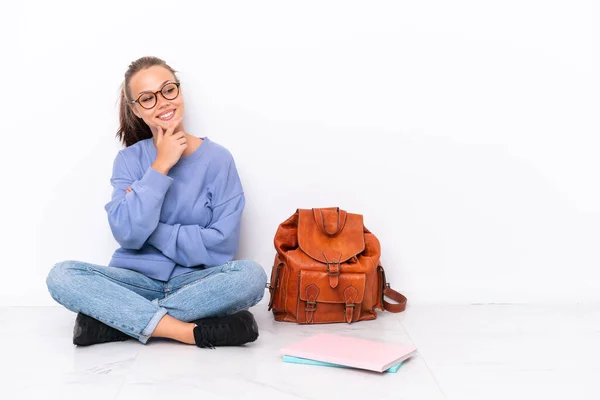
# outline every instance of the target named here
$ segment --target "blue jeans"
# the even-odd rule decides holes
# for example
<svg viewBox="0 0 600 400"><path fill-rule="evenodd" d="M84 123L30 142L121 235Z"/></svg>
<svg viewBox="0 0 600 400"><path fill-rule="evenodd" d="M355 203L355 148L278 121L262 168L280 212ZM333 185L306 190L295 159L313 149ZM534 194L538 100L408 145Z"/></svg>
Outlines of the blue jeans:
<svg viewBox="0 0 600 400"><path fill-rule="evenodd" d="M64 261L57 264L51 269L46 281L50 294L57 302L73 312L80 312L96 319L137 339L145 344L165 313L185 322L207 317L228 315L250 307L258 303L263 297L267 278L264 269L254 261L230 261L222 266L205 269L200 269L177 276L167 281L155 280L135 271L119 268L96 265L77 261Z"/></svg>

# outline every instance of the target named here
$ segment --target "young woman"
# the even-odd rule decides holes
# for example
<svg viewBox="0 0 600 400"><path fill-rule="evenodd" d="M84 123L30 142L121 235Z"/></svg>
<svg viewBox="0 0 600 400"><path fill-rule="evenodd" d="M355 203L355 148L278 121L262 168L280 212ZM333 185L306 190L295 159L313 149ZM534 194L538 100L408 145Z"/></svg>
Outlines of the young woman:
<svg viewBox="0 0 600 400"><path fill-rule="evenodd" d="M163 337L203 347L240 345L257 339L258 328L253 316L247 309L262 300L267 277L263 268L253 261L232 261L238 246L241 216L245 203L243 190L232 155L223 147L207 138L201 139L186 132L182 121L184 106L180 83L173 69L162 60L154 57L143 57L133 62L125 74L121 97L119 138L125 146L115 158L111 183L113 187L112 200L105 206L111 230L119 246L107 267L78 261L63 261L54 266L46 279L51 297L71 311L78 313L75 323L73 341L77 346L134 338L145 344L151 337Z"/></svg>

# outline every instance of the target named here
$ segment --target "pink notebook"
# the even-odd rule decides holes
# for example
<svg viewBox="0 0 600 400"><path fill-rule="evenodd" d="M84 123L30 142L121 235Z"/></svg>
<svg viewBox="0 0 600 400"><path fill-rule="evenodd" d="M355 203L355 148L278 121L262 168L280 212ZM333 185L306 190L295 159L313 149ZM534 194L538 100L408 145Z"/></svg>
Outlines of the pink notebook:
<svg viewBox="0 0 600 400"><path fill-rule="evenodd" d="M382 372L399 363L409 358L416 353L416 347L412 346L392 344L369 340L330 334L321 333L284 347L280 351L281 356L285 355L309 359L363 369Z"/></svg>

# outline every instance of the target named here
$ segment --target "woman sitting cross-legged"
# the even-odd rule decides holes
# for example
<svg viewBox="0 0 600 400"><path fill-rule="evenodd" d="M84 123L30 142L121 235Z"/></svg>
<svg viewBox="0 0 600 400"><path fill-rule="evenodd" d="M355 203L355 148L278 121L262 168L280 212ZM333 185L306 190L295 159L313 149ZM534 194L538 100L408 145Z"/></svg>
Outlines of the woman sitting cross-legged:
<svg viewBox="0 0 600 400"><path fill-rule="evenodd" d="M234 160L228 150L206 137L201 139L186 132L182 121L184 106L180 83L173 69L160 59L153 57L144 57L133 62L125 74L121 97L119 138L126 147L116 154L111 181L113 187L112 200L105 206L111 230L120 247L114 253L107 267L79 261L58 262L51 270L47 278L48 291L57 302L76 313L73 341L75 345L86 345L134 338L145 344L152 337L163 337L202 347L233 346L255 341L258 336L258 327L252 314L247 310L262 299L266 282L264 268L252 261L233 260L239 241L241 219L245 198Z"/></svg>

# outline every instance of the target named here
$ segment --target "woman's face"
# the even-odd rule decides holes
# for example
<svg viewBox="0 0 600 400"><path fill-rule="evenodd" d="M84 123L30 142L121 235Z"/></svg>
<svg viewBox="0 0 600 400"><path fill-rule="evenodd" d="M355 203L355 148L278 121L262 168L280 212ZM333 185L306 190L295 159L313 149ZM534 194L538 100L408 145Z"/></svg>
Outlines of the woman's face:
<svg viewBox="0 0 600 400"><path fill-rule="evenodd" d="M184 106L183 97L180 90L178 96L171 100L166 99L160 91L170 82L176 82L174 75L167 69L161 66L154 66L139 71L131 77L129 87L129 93L132 100L139 100L130 106L136 116L143 119L145 123L149 126L155 135L157 131L159 125L164 131L175 121L184 116ZM153 108L148 109L144 108L140 103L147 107L152 105L152 93L156 93L156 103ZM167 97L171 97L167 91L170 88L166 87L164 91ZM183 125L180 124L180 128L174 131L183 130ZM178 92L172 90L173 95Z"/></svg>

